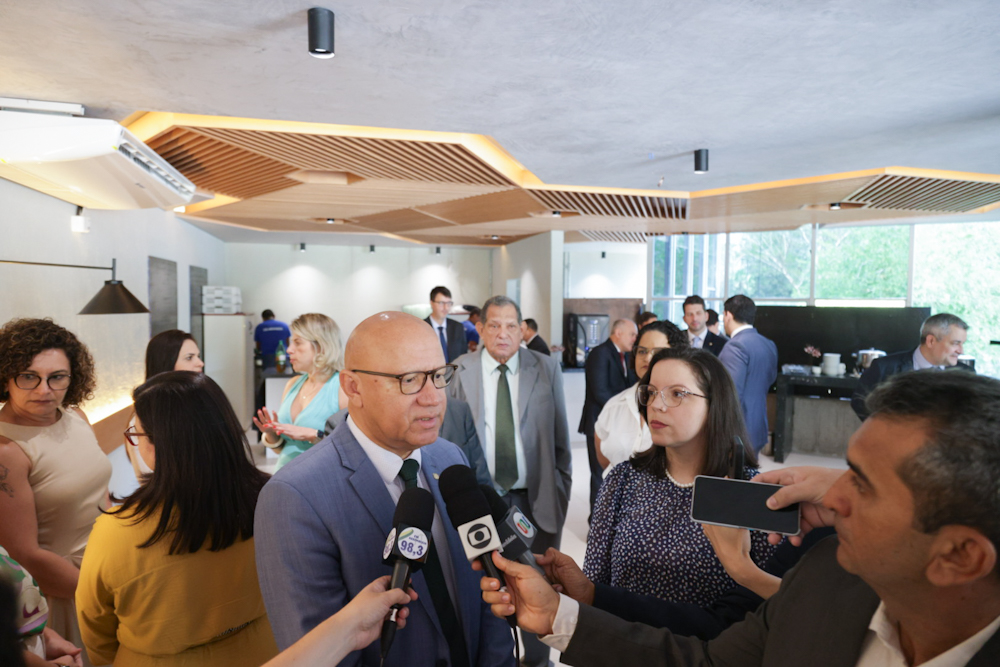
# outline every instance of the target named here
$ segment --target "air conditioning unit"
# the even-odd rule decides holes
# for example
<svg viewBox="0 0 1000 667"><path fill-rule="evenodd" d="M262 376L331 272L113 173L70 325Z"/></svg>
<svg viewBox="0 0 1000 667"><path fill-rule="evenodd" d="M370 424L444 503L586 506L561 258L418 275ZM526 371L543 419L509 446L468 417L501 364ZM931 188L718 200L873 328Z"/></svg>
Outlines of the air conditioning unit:
<svg viewBox="0 0 1000 667"><path fill-rule="evenodd" d="M96 209L171 208L189 203L195 194L195 185L116 121L29 112L0 111L0 176L79 206Z"/></svg>

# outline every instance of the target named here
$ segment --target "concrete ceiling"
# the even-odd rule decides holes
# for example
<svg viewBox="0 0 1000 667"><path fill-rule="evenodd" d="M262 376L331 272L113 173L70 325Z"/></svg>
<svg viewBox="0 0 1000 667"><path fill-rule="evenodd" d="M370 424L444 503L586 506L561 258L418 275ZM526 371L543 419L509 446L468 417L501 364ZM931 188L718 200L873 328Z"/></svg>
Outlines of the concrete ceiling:
<svg viewBox="0 0 1000 667"><path fill-rule="evenodd" d="M1000 16L991 0L879 2L851 0L823 4L775 0L724 2L553 0L545 2L372 1L325 4L337 14L335 59L318 61L306 53L305 10L314 3L289 0L219 3L206 0L91 0L82 4L38 0L0 4L0 96L80 102L90 115L122 120L136 110L159 111L488 134L545 183L652 189L699 190L896 165L1000 174ZM693 175L691 150L711 149L711 172Z"/></svg>

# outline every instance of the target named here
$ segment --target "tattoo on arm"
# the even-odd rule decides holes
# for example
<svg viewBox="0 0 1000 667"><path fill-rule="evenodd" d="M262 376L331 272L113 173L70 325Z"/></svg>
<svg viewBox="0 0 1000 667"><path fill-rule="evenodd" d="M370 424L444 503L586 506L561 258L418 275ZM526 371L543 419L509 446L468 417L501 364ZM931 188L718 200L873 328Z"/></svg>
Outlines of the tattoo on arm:
<svg viewBox="0 0 1000 667"><path fill-rule="evenodd" d="M9 469L1 464L0 465L0 491L7 493L9 497L14 497L14 490L12 486L5 481L9 474Z"/></svg>

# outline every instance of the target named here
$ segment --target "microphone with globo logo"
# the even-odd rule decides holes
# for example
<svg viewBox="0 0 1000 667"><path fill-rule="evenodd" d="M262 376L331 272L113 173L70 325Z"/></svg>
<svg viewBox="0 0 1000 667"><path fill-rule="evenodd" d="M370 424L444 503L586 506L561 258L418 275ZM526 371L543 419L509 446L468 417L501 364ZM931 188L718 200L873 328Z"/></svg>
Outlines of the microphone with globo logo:
<svg viewBox="0 0 1000 667"><path fill-rule="evenodd" d="M434 498L429 491L419 488L409 488L402 493L397 504L393 519L393 527L386 540L383 552L383 563L393 567L389 588L397 588L404 590L409 586L411 575L419 570L427 559L432 541L431 532L435 508ZM392 611L383 624L380 637L381 656L384 660L392 643L397 627L396 619L400 605L395 605Z"/></svg>
<svg viewBox="0 0 1000 667"><path fill-rule="evenodd" d="M517 506L508 507L501 497L492 486L483 484L480 488L488 502L490 510L498 528L498 536L501 543L500 552L504 557L532 567L548 580L543 569L538 565L533 554L530 549L537 531L535 527Z"/></svg>
<svg viewBox="0 0 1000 667"><path fill-rule="evenodd" d="M490 511L489 505L478 484L473 470L467 466L457 464L446 469L440 474L439 487L450 519L458 533L468 561L479 560L486 575L498 579L502 590L506 590L506 583L502 574L492 562L491 553L501 547L496 525ZM507 617L512 627L516 627L516 616Z"/></svg>

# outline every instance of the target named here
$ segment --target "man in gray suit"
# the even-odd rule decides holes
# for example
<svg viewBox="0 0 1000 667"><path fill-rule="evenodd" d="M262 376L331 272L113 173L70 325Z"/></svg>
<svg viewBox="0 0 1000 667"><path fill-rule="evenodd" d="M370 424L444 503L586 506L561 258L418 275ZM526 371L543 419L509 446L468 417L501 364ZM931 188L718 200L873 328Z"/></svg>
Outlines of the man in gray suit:
<svg viewBox="0 0 1000 667"><path fill-rule="evenodd" d="M847 454L849 471L831 476L830 469L792 468L761 474L759 480L789 484L768 501L772 509L801 501L804 525L834 525L839 535L816 545L784 579L779 591L755 612L708 643L622 620L557 594L533 569L496 557L497 566L506 573L507 593L496 592L497 580L483 579L484 597L498 614L507 614L512 600L523 628L548 635L545 641L563 652L562 661L569 665L642 664L646 667L721 664L733 667L772 666L936 665L1000 665L1000 560L1000 380L968 374L920 371L896 376L874 390L867 402L871 415L852 437Z"/></svg>
<svg viewBox="0 0 1000 667"><path fill-rule="evenodd" d="M368 318L355 329L345 347L346 368L341 371L341 386L348 398L349 418L328 437L276 473L260 493L255 518L256 560L261 589L278 648L285 649L341 608L372 580L391 571L380 557L402 491L417 486L428 490L435 498L431 551L424 568L412 576L412 586L420 598L410 606L406 627L398 632L384 666L509 667L514 646L509 626L491 615L477 593L479 575L471 570L458 535L447 515L436 479L450 465L469 463L457 446L438 437L446 402L445 388L453 376L454 366L445 365L439 338L421 320L400 312L385 312ZM378 642L350 655L341 665L379 664Z"/></svg>
<svg viewBox="0 0 1000 667"><path fill-rule="evenodd" d="M760 334L753 326L755 320L756 306L752 299L743 295L737 295L725 300L723 322L730 339L718 354L720 360L729 372L735 384L749 435L755 452L759 454L768 441L767 403L766 398L770 388L776 380L778 367L776 344Z"/></svg>
<svg viewBox="0 0 1000 667"><path fill-rule="evenodd" d="M538 530L531 548L538 553L559 545L571 489L571 456L561 370L556 360L519 346L521 339L521 314L518 304L505 296L493 296L481 309L481 322L477 325L483 344L479 351L462 356L457 361L458 371L448 390L451 395L466 402L472 411L481 445L496 488L507 504L518 506ZM530 667L547 664L549 649L532 637L525 636L524 663Z"/></svg>

